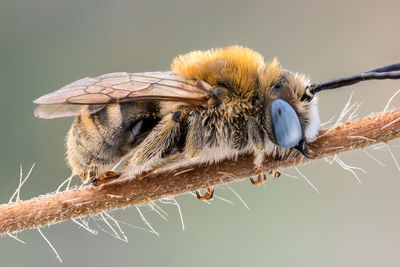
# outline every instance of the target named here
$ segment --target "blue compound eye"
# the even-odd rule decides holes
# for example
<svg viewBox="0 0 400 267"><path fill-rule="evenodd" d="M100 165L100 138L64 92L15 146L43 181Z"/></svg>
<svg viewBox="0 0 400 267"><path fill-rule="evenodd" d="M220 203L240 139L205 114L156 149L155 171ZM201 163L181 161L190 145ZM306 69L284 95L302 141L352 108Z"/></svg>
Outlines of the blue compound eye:
<svg viewBox="0 0 400 267"><path fill-rule="evenodd" d="M274 134L276 141L279 146L288 148L297 146L303 138L302 128L297 114L291 105L285 101L281 99L277 99L272 102L271 107L271 114L272 126Z"/></svg>

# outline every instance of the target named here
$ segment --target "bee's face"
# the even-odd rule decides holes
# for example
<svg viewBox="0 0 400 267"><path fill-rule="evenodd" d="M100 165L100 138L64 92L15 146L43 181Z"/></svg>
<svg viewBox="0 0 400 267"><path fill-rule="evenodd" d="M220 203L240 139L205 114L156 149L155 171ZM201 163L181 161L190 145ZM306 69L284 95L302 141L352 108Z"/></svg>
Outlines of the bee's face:
<svg viewBox="0 0 400 267"><path fill-rule="evenodd" d="M265 111L265 115L271 126L267 128L267 133L270 140L277 145L284 148L290 148L297 147L306 157L308 155L304 148L305 143L312 141L315 137L319 129L320 121L316 104L317 100L305 101L301 99L309 83L308 79L304 76L288 72L284 72L273 87L267 100L267 107Z"/></svg>

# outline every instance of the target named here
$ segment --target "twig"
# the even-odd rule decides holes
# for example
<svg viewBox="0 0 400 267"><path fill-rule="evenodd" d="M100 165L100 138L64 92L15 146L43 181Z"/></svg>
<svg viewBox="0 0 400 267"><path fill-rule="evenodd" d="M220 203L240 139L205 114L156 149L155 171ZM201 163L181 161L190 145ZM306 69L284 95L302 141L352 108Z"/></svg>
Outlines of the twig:
<svg viewBox="0 0 400 267"><path fill-rule="evenodd" d="M227 183L254 175L252 166L253 156L249 155L242 155L236 160L226 160L212 165L198 164L159 173L152 173L142 179L117 180L97 187L91 186L46 195L23 201L0 205L0 234L10 233L64 221L72 218L76 218L163 198L173 196L201 188L205 188ZM400 136L400 110L383 113L360 120L343 124L334 128L321 131L319 138L309 146L314 152L314 159L308 159L297 153L280 160L266 159L263 165L266 172L287 167L350 150L358 149L381 142L385 142ZM227 173L234 175L223 175Z"/></svg>

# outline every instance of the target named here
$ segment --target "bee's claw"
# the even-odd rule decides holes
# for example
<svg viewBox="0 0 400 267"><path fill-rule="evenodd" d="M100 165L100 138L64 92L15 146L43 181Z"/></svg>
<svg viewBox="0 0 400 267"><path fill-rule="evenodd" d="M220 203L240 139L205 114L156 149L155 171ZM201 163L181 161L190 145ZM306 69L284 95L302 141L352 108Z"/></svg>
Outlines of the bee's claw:
<svg viewBox="0 0 400 267"><path fill-rule="evenodd" d="M266 180L266 174L258 174L257 176L257 180L256 180L252 178L250 178L251 183L255 185L259 185L264 183Z"/></svg>
<svg viewBox="0 0 400 267"><path fill-rule="evenodd" d="M214 190L214 189L207 188L206 193L204 195L200 195L200 194L196 189L196 195L199 200L209 200L213 198Z"/></svg>
<svg viewBox="0 0 400 267"><path fill-rule="evenodd" d="M92 180L92 184L95 186L98 186L103 184L108 183L120 177L121 175L121 173L112 171L108 171L104 173L100 175L101 176Z"/></svg>
<svg viewBox="0 0 400 267"><path fill-rule="evenodd" d="M274 179L276 179L280 177L281 175L280 171L278 170L274 170L269 173L272 174Z"/></svg>
<svg viewBox="0 0 400 267"><path fill-rule="evenodd" d="M255 185L259 185L264 183L266 181L267 175L261 173L261 169L257 168L255 168L255 174L257 175L257 179L251 178L250 179L251 183ZM274 179L279 178L281 174L278 170L274 170L269 173L272 174Z"/></svg>

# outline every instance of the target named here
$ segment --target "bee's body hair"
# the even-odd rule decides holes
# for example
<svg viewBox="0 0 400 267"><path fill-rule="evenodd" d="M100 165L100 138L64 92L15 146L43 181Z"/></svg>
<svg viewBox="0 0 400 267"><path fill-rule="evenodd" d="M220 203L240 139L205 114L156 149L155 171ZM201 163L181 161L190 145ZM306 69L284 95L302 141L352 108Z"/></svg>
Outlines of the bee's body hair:
<svg viewBox="0 0 400 267"><path fill-rule="evenodd" d="M122 177L128 178L137 175L155 164L161 159L171 157L173 153L179 160L174 165L183 165L202 162L213 163L228 158L236 158L243 153L251 153L255 155L255 165L260 166L265 154L278 157L291 153L293 149L277 146L273 133L269 110L271 101L278 98L283 99L295 109L301 121L306 140L310 141L314 139L319 129L319 119L315 100L308 102L299 101L310 81L304 76L284 71L276 59L269 63L264 63L264 59L257 53L244 47L232 47L202 52L193 52L175 59L171 67L175 75L194 83L200 81L209 85L208 100L204 106L180 102L135 102L127 104L113 104L94 114L84 114L76 117L69 133L67 141L67 153L69 162L74 172L80 175L86 182L107 171L124 156L128 155L122 171ZM131 134L136 133L142 120L146 121L147 128L143 130L139 139Z"/></svg>
<svg viewBox="0 0 400 267"><path fill-rule="evenodd" d="M68 162L74 174L78 174L85 182L108 177L109 172L116 163L126 159L121 170L121 177L132 177L157 165L164 159L162 168L167 168L194 163L212 163L228 158L236 158L243 153L250 153L254 155L254 169L258 179L252 183L262 183L262 164L265 154L278 158L300 152L306 157L313 157L306 144L316 139L321 125L317 108L317 99L314 95L321 91L339 88L367 80L400 79L400 63L389 65L354 75L312 85L307 76L284 69L276 59L266 63L260 54L250 49L239 46L230 47L193 52L176 57L171 64L171 70L163 72L152 72L132 73L124 72L110 73L92 78L87 77L69 84L54 92L45 95L33 101L37 106L34 113L36 117L51 118L76 116L66 139Z"/></svg>

